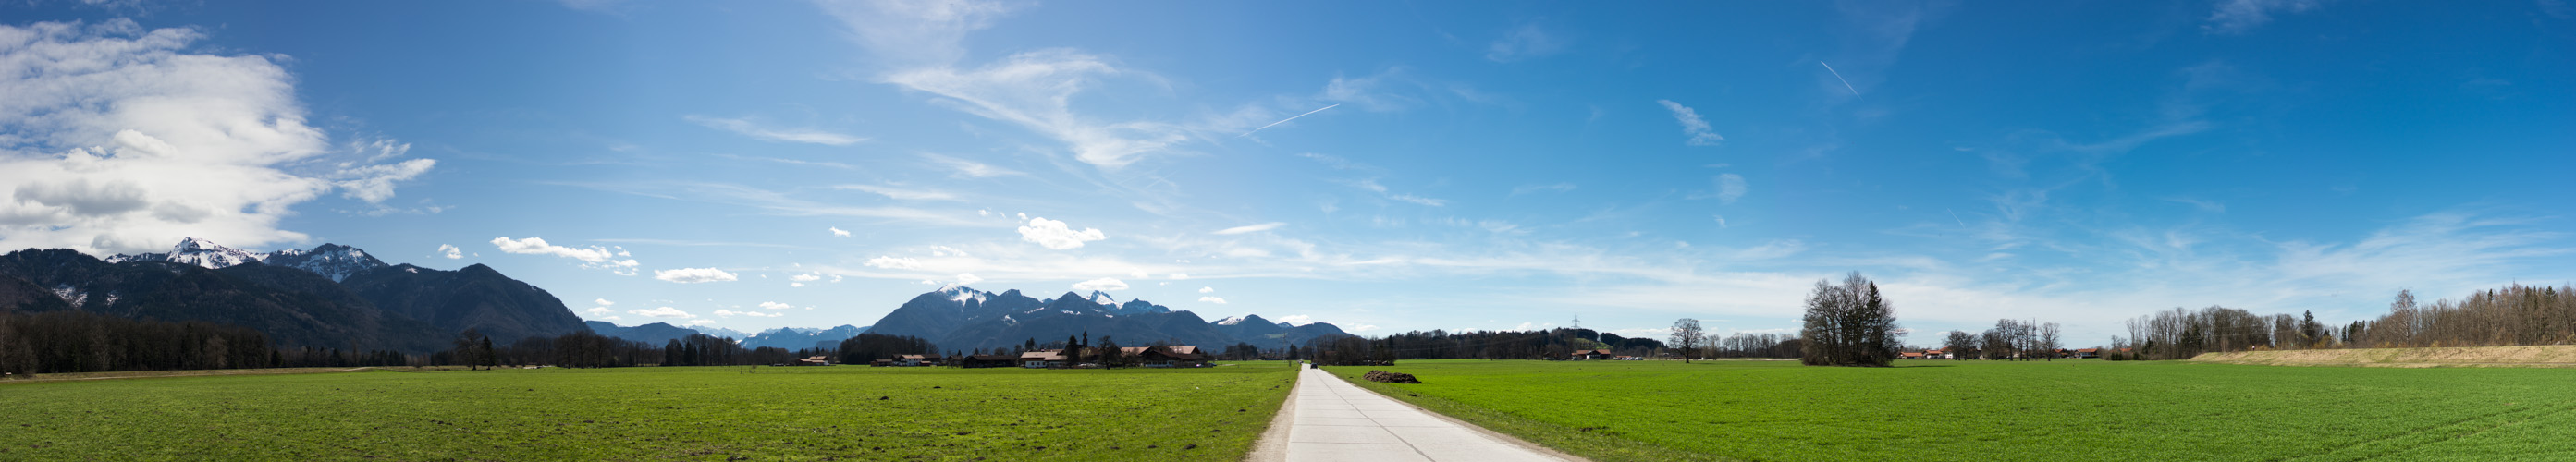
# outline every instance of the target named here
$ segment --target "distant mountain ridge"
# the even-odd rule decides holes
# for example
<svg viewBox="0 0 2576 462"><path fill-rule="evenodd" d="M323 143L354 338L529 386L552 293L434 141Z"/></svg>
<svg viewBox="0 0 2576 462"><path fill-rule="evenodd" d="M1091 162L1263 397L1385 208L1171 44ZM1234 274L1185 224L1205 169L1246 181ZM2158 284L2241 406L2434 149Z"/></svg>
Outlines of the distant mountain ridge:
<svg viewBox="0 0 2576 462"><path fill-rule="evenodd" d="M548 292L479 264L453 271L387 264L358 248L326 243L313 249L261 253L228 248L203 239L187 238L167 253L119 255L101 259L66 249L27 249L0 256L0 308L27 311L79 310L126 317L233 324L259 330L282 345L359 350L391 350L418 353L440 350L459 333L471 328L504 343L531 336L555 336L588 329L566 306Z"/></svg>
<svg viewBox="0 0 2576 462"><path fill-rule="evenodd" d="M389 265L356 248L327 243L310 250L285 250L267 253L252 252L221 246L207 240L192 237L183 239L170 253L150 253L112 256L104 259L107 263L121 263L133 261L158 261L185 264L212 269L219 269L254 262L305 270L328 278L336 282L345 280L348 276Z"/></svg>
<svg viewBox="0 0 2576 462"><path fill-rule="evenodd" d="M1088 295L1072 292L1044 300L1029 297L1014 289L996 294L952 284L914 297L876 322L868 333L912 336L930 340L945 350L958 351L1018 346L1033 338L1039 342L1053 342L1086 333L1096 341L1108 337L1121 345L1136 346L1162 341L1218 348L1243 342L1268 349L1303 344L1315 338L1350 335L1329 323L1314 323L1301 326L1270 322L1255 315L1210 322L1187 310L1178 311L1142 300L1119 301L1105 292L1094 291Z"/></svg>

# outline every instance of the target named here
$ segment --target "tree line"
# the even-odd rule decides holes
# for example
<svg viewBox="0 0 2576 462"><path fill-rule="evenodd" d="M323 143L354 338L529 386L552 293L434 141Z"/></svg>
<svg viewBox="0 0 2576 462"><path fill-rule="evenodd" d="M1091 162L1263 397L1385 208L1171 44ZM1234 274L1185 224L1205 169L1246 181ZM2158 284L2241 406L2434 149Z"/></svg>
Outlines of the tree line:
<svg viewBox="0 0 2576 462"><path fill-rule="evenodd" d="M1382 350L1393 358L1410 359L1534 359L1563 358L1582 350L1607 350L1620 355L1649 356L1664 349L1666 345L1656 339L1632 338L1581 328L1555 328L1523 331L1474 331L1452 332L1444 330L1414 331L1390 335L1376 339L1382 342L1368 347L1371 351ZM1319 352L1327 347L1324 342L1340 342L1340 336L1315 339L1306 350Z"/></svg>
<svg viewBox="0 0 2576 462"><path fill-rule="evenodd" d="M197 322L171 322L132 319L75 311L59 311L33 314L0 313L0 374L19 378L30 374L151 370L212 369L273 367L285 359L271 349L267 335L244 327Z"/></svg>
<svg viewBox="0 0 2576 462"><path fill-rule="evenodd" d="M2062 349L2059 325L2053 322L2044 323L2035 319L2029 320L1999 319L1995 327L1973 335L1961 329L1945 332L1942 349L1957 359L2017 359L2022 360L2045 359L2052 360L2058 357L2057 351Z"/></svg>
<svg viewBox="0 0 2576 462"><path fill-rule="evenodd" d="M2479 291L2461 299L2421 303L2410 290L2399 290L2390 303L2388 312L2374 319L2354 321L2338 327L2317 322L2312 313L2260 315L2241 309L2214 306L2193 310L2176 308L2135 318L2125 323L2129 335L2112 337L2113 348L2130 350L2136 359L2187 359L2202 353L2265 350L2543 345L2576 343L2576 287L2515 285Z"/></svg>

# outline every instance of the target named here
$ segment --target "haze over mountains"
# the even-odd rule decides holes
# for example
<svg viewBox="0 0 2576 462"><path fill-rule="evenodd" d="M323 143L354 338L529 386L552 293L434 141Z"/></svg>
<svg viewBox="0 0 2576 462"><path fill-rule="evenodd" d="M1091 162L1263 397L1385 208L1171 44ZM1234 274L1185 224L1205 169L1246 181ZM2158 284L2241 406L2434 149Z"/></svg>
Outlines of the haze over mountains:
<svg viewBox="0 0 2576 462"><path fill-rule="evenodd" d="M792 350L829 347L864 332L925 338L950 351L1010 347L1030 341L1049 342L1084 334L1133 346L1162 342L1216 347L1244 343L1271 349L1347 333L1329 323L1294 325L1247 315L1210 322L1194 314L1139 300L1120 301L1104 291L1036 299L1012 289L999 294L953 285L916 296L871 326L846 325L829 328L773 328L753 335L721 328L675 326L660 322L631 327L581 319L552 294L479 263L452 271L384 262L360 249L335 244L265 253L230 248L189 237L168 252L113 256L102 259L66 249L27 249L0 256L0 310L35 312L74 310L126 317L239 325L262 331L282 346L424 353L445 348L459 333L470 329L502 342L583 331L654 344L699 334L738 339L747 348L774 347Z"/></svg>

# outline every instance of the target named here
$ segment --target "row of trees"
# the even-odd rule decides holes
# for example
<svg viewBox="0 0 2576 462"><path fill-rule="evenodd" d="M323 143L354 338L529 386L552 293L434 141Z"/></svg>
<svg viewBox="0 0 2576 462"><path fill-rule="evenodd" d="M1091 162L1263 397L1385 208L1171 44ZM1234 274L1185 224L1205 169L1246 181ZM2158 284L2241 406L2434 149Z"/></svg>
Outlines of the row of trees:
<svg viewBox="0 0 2576 462"><path fill-rule="evenodd" d="M2346 327L2343 342L2357 346L2378 348L2395 347L2536 345L2576 343L2576 287L2527 286L2516 284L2501 288L2481 291L2457 301L2447 299L2421 305L2410 291L2400 291L2390 305L2390 312L2374 320L2358 321Z"/></svg>
<svg viewBox="0 0 2576 462"><path fill-rule="evenodd" d="M1453 332L1442 330L1405 332L1381 338L1385 343L1381 346L1395 357L1407 359L1532 359L1565 358L1575 351L1596 349L1609 350L1617 354L1644 356L1651 355L1666 348L1665 342L1643 338L1628 338L1613 334L1578 328L1556 328L1552 329L1521 331L1475 331Z"/></svg>
<svg viewBox="0 0 2576 462"><path fill-rule="evenodd" d="M62 311L32 314L0 313L0 372L14 378L30 374L148 370L213 369L275 367L286 360L271 347L267 336L249 328L196 322L169 322L130 319L76 311Z"/></svg>
<svg viewBox="0 0 2576 462"><path fill-rule="evenodd" d="M2241 309L2213 306L2195 310L2174 308L2127 321L2128 337L2113 337L2113 347L2132 349L2139 359L2185 359L2208 352L2342 348L2388 348L2533 345L2576 343L2576 288L2563 287L2515 285L2480 291L2462 299L2421 303L2410 290L2400 290L2390 303L2387 315L2334 327L2316 321L2312 313L2260 315Z"/></svg>
<svg viewBox="0 0 2576 462"><path fill-rule="evenodd" d="M1995 327L1975 335L1959 329L1945 333L1943 347L1945 351L1961 359L2055 359L2057 350L2062 349L2059 325L2052 322L2045 323L2035 320L1999 319Z"/></svg>
<svg viewBox="0 0 2576 462"><path fill-rule="evenodd" d="M838 361L843 364L865 364L874 359L892 358L900 355L923 354L934 354L939 351L936 345L927 340L915 337L867 333L863 333L839 343L837 353Z"/></svg>
<svg viewBox="0 0 2576 462"><path fill-rule="evenodd" d="M1684 318L1676 321L1672 328L1670 344L1686 363L1695 358L1793 358L1802 356L1805 343L1797 336L1766 333L1748 333L1740 332L1723 336L1707 334L1697 319Z"/></svg>

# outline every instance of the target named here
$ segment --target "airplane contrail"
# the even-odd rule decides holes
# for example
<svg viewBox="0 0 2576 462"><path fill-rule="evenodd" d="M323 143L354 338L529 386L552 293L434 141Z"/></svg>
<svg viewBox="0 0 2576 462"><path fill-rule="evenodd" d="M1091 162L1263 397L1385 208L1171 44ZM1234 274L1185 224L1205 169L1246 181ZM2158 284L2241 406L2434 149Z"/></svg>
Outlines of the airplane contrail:
<svg viewBox="0 0 2576 462"><path fill-rule="evenodd" d="M1819 64L1826 68L1831 73L1837 77L1838 81L1840 81L1856 96L1860 96L1860 93L1844 78L1836 71L1823 61L1819 61Z"/></svg>
<svg viewBox="0 0 2576 462"><path fill-rule="evenodd" d="M1260 127L1237 136L1239 138L1289 121L1339 106L1339 104L1334 104L1305 113L1294 116Z"/></svg>

